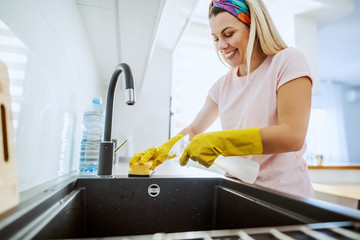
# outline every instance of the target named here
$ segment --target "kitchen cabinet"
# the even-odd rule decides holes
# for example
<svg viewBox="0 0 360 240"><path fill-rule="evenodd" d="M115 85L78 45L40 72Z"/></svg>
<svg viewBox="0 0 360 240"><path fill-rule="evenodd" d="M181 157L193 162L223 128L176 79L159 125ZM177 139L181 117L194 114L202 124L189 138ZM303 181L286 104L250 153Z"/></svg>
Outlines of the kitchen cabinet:
<svg viewBox="0 0 360 240"><path fill-rule="evenodd" d="M315 194L315 198L318 199L338 204L356 209L359 209L360 195L360 166L355 164L350 165L344 165L322 166L309 166L309 173L310 177L314 190Z"/></svg>
<svg viewBox="0 0 360 240"><path fill-rule="evenodd" d="M350 207L360 210L360 183L312 183L316 198L319 199L331 202Z"/></svg>

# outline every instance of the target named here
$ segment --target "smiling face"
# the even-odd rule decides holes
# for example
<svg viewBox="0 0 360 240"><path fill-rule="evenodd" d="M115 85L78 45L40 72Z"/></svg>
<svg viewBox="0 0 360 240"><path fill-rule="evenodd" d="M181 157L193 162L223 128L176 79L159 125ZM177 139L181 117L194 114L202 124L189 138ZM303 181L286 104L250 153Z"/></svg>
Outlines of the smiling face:
<svg viewBox="0 0 360 240"><path fill-rule="evenodd" d="M231 67L236 67L241 65L246 64L246 50L249 38L249 34L250 30L248 26L240 21L228 12L222 12L214 16L209 19L210 26L216 47L227 60L227 61Z"/></svg>

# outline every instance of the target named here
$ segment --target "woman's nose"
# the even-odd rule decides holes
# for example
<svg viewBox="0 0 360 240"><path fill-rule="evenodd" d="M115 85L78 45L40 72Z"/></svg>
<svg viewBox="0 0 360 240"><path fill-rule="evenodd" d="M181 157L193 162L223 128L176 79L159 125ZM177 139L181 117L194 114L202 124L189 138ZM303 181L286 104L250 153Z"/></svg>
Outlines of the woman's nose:
<svg viewBox="0 0 360 240"><path fill-rule="evenodd" d="M227 48L228 47L228 43L223 39L219 38L218 42L218 46L217 47L219 51L221 51Z"/></svg>

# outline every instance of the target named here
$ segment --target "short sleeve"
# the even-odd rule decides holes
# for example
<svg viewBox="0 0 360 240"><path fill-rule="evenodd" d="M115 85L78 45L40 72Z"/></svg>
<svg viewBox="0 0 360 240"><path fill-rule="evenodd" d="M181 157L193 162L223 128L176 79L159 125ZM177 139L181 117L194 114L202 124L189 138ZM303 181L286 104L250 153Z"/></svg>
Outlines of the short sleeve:
<svg viewBox="0 0 360 240"><path fill-rule="evenodd" d="M220 90L224 80L225 76L222 77L216 81L210 89L208 95L216 104L219 104L220 92L221 92Z"/></svg>
<svg viewBox="0 0 360 240"><path fill-rule="evenodd" d="M310 68L306 58L302 52L295 48L288 48L282 51L275 55L275 58L278 58L276 62L279 62L279 66L277 78L277 90L284 84L297 78L304 77L308 77L312 83L313 81L311 75Z"/></svg>

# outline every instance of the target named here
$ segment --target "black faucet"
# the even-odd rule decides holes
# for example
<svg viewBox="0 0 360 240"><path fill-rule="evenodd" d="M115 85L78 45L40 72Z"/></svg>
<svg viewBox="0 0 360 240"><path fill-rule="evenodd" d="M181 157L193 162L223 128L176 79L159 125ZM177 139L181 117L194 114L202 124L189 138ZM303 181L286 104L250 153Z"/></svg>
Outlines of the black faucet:
<svg viewBox="0 0 360 240"><path fill-rule="evenodd" d="M108 90L106 106L106 110L104 132L103 140L100 144L99 161L98 171L98 175L112 175L112 171L114 151L114 144L111 139L112 123L114 96L117 82L119 77L122 72L124 72L125 80L125 90L126 104L131 105L135 105L135 95L133 78L130 67L125 63L120 63L115 69L111 79Z"/></svg>

